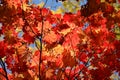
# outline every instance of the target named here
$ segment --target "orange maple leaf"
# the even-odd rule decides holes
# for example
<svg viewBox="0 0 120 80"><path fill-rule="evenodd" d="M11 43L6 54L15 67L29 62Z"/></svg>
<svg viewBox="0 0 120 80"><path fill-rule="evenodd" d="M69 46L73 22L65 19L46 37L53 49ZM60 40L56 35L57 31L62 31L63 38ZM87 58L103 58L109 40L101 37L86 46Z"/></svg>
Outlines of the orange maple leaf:
<svg viewBox="0 0 120 80"><path fill-rule="evenodd" d="M46 72L46 78L50 79L53 75L53 71L55 70L52 69L48 69Z"/></svg>

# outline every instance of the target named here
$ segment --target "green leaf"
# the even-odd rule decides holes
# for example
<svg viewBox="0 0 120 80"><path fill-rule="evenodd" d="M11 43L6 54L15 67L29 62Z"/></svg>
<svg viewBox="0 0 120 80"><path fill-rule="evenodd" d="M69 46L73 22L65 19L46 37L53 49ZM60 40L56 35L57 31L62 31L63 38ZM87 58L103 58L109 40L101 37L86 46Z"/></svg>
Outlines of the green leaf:
<svg viewBox="0 0 120 80"><path fill-rule="evenodd" d="M116 39L119 40L120 40L120 28L118 27L115 28Z"/></svg>
<svg viewBox="0 0 120 80"><path fill-rule="evenodd" d="M113 5L115 9L115 10L119 11L120 9L120 4L116 3L113 4Z"/></svg>
<svg viewBox="0 0 120 80"><path fill-rule="evenodd" d="M40 40L38 39L36 39L35 42L36 47L39 49L40 49L41 45Z"/></svg>
<svg viewBox="0 0 120 80"><path fill-rule="evenodd" d="M62 9L66 11L64 12L70 12L74 13L78 10L80 9L80 5L78 4L81 3L74 0L68 0L63 2L63 6Z"/></svg>

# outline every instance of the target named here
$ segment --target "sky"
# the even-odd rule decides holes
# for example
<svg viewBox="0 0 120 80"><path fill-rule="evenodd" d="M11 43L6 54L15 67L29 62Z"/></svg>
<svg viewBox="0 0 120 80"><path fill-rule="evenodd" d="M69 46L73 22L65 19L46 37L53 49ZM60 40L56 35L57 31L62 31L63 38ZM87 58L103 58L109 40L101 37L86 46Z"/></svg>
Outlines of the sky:
<svg viewBox="0 0 120 80"><path fill-rule="evenodd" d="M47 2L45 7L49 7L50 9L55 10L59 7L62 6L62 2L61 1L57 2L55 1L57 0L47 0ZM46 0L32 0L32 3L37 4L42 3L40 2L45 2ZM87 2L87 0L80 0L81 2L80 1L80 6L85 5Z"/></svg>
<svg viewBox="0 0 120 80"><path fill-rule="evenodd" d="M60 6L62 6L62 3L60 2L56 2L56 0L47 0L47 3L46 3L45 7L47 7L53 10L55 10ZM46 0L32 0L32 3L37 4L42 3L40 2L45 2Z"/></svg>

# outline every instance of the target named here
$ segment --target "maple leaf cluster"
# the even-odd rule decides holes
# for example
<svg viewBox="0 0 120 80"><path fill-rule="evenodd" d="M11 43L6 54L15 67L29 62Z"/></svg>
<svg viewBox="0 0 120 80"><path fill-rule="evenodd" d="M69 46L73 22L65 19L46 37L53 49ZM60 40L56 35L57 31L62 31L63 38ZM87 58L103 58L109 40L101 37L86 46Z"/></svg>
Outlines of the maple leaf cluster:
<svg viewBox="0 0 120 80"><path fill-rule="evenodd" d="M0 66L1 64L0 71L0 78L3 80L41 80L79 80L109 80L112 78L110 77L115 71L120 73L120 41L116 38L116 34L118 35L119 31L115 32L116 27L120 29L120 11L115 9L115 7L111 4L116 2L116 0L105 0L103 3L99 0L88 0L87 4L81 7L81 9L75 13L53 14L50 9L33 5L28 5L28 0L3 0L0 6L0 22L1 26L0 31L0 36L3 36L3 38L0 42ZM30 46L34 44L36 46Z"/></svg>

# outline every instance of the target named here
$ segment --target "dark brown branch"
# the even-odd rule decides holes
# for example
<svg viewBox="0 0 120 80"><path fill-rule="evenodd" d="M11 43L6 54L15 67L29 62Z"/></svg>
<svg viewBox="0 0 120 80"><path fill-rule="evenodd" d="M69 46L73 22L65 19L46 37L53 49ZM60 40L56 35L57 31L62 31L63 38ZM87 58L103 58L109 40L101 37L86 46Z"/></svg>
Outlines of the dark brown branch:
<svg viewBox="0 0 120 80"><path fill-rule="evenodd" d="M42 10L45 6L48 0L46 0L43 6L40 10L40 14L42 19L42 22L41 35L39 39L40 41L40 48L39 53L40 51L39 62L39 80L41 80L41 74L40 71L41 73L41 69L42 57L42 48L43 40L42 42L43 37L43 33L44 23L44 18L42 14Z"/></svg>

